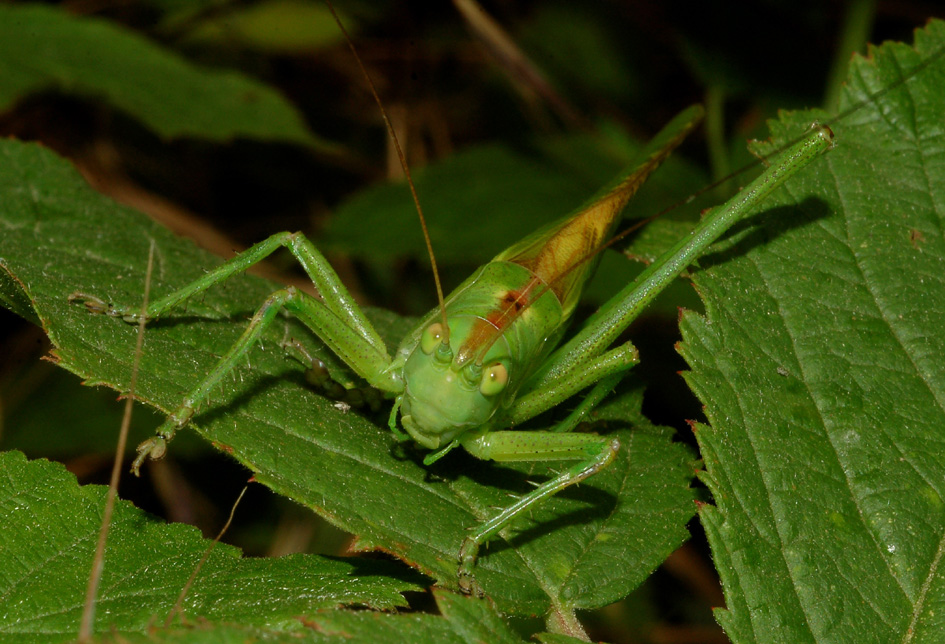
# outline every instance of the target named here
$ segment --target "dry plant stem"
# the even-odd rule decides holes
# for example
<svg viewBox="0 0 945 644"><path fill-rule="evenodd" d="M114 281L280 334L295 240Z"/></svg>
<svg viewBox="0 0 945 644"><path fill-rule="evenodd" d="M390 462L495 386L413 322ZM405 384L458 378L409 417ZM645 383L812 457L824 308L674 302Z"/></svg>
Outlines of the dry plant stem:
<svg viewBox="0 0 945 644"><path fill-rule="evenodd" d="M143 300L134 357L134 367L132 371L128 392L125 398L125 406L113 463L108 492L91 572L89 578L78 639L81 643L90 640L93 630L97 594L104 566L104 553L119 482L131 419L138 373L138 368L142 354L149 292L152 274L155 245L153 239L150 247L145 279Z"/></svg>
<svg viewBox="0 0 945 644"><path fill-rule="evenodd" d="M233 505L228 518L226 522L211 544L207 548L194 570L182 589L173 608L169 613L164 624L165 629L169 628L175 616L181 613L183 602L186 596L212 551L226 532L230 526L234 517L236 509L248 489L248 484L242 490Z"/></svg>

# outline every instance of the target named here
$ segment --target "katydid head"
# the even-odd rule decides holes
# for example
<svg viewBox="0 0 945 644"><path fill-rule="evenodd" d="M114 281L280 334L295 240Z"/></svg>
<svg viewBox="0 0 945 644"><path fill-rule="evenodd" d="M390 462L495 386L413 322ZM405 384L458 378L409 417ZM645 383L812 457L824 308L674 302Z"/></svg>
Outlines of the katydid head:
<svg viewBox="0 0 945 644"><path fill-rule="evenodd" d="M401 423L410 436L419 444L430 449L438 449L448 444L464 432L484 426L494 415L508 388L512 361L507 343L503 340L494 343L478 361L464 358L469 352L455 352L441 341L446 332L458 343L462 343L476 326L485 321L475 316L454 316L449 319L450 328L447 332L439 321L426 326L404 365L405 390L401 397Z"/></svg>

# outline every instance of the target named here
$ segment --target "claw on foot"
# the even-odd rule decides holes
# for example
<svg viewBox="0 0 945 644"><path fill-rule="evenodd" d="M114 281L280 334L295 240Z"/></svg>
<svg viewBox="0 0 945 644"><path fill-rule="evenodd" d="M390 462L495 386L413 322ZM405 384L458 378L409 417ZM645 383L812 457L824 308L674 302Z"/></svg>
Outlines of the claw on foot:
<svg viewBox="0 0 945 644"><path fill-rule="evenodd" d="M110 303L95 296L79 292L73 292L67 298L70 303L78 303L84 305L89 312L95 314L102 314L119 318L126 322L135 324L139 322L141 315L137 313L127 313L115 307Z"/></svg>
<svg viewBox="0 0 945 644"><path fill-rule="evenodd" d="M97 314L114 315L113 308L111 304L94 296L85 294L80 292L74 292L67 297L69 303L76 303L83 304L90 313Z"/></svg>
<svg viewBox="0 0 945 644"><path fill-rule="evenodd" d="M458 582L461 592L467 595L474 595L478 597L483 597L484 593L473 575L472 568L475 564L476 559L479 548L479 544L471 537L466 537L463 542L459 554Z"/></svg>
<svg viewBox="0 0 945 644"><path fill-rule="evenodd" d="M162 436L155 436L140 443L136 450L138 454L132 465L131 470L136 477L140 475L140 468L146 459L154 460L159 460L165 456L167 449L167 442Z"/></svg>

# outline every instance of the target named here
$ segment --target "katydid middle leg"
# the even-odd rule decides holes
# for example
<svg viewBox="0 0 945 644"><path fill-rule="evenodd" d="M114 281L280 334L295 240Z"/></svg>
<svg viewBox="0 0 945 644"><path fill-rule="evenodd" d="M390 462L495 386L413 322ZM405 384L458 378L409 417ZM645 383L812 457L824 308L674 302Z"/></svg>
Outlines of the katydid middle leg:
<svg viewBox="0 0 945 644"><path fill-rule="evenodd" d="M369 386L360 387L342 384L333 378L326 363L310 353L302 343L293 338L288 338L281 343L281 347L306 367L305 380L324 396L348 408L367 409L373 412L379 411L384 399L379 390Z"/></svg>
<svg viewBox="0 0 945 644"><path fill-rule="evenodd" d="M497 514L476 527L464 540L459 553L459 584L464 592L479 592L472 572L480 547L520 515L539 502L598 473L613 462L620 448L619 439L571 432L617 385L629 369L638 362L636 348L628 343L609 353L588 370L587 377L598 379L576 408L563 420L547 431L519 431L479 432L459 440L460 444L471 454L481 459L502 462L540 462L565 460L577 462L523 496ZM547 391L546 397L553 399L566 395L565 391ZM586 386L586 380L572 386Z"/></svg>
<svg viewBox="0 0 945 644"><path fill-rule="evenodd" d="M234 369L252 347L258 344L267 328L276 320L280 311L285 310L298 318L322 337L326 323L325 307L319 301L291 287L273 292L257 311L240 337L221 358L216 365L157 429L155 436L141 443L137 449L138 455L132 466L132 471L137 475L140 467L146 458L158 459L164 456L167 442L173 437L177 430L187 424L215 387ZM333 329L334 339L347 337L349 343L354 344L352 336L356 333L351 327L343 325ZM332 318L327 319L333 323Z"/></svg>
<svg viewBox="0 0 945 644"><path fill-rule="evenodd" d="M620 447L619 440L595 435L546 431L482 431L462 438L460 442L465 449L477 458L502 462L543 462L557 460L579 461L523 496L497 514L478 526L463 541L459 555L459 585L464 592L480 592L471 573L480 547L517 517L537 503L571 485L577 484L605 468L615 459Z"/></svg>

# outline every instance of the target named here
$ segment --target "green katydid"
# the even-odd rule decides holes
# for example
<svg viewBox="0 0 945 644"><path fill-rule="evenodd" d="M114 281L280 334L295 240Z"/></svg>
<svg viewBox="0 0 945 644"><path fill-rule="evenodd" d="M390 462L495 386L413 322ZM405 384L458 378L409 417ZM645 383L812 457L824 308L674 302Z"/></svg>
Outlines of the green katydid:
<svg viewBox="0 0 945 644"><path fill-rule="evenodd" d="M467 591L476 588L472 573L479 547L536 503L599 472L612 461L620 445L616 439L572 432L582 418L600 402L637 361L636 349L629 343L609 348L616 338L657 294L773 189L832 145L830 128L817 127L771 162L770 167L729 202L710 211L694 229L600 309L565 344L558 346L600 250L612 234L624 206L639 186L695 126L703 113L695 106L678 115L641 153L640 160L581 208L510 247L470 277L406 335L393 357L321 253L300 233L277 233L183 288L152 303L147 310L147 320L165 316L173 308L284 247L295 256L314 283L322 299L316 299L290 287L275 291L259 308L241 337L157 430L157 435L139 445L134 471L148 458L161 458L176 431L188 423L210 394L257 342L283 309L296 316L355 372L394 401L389 423L394 432L432 451L424 462L430 464L458 445L480 459L499 461L571 461L575 463L475 528L463 542L458 557L460 586ZM567 418L548 431L513 431L515 427L586 389L590 391ZM114 307L92 296L77 295L91 310L137 321L137 306Z"/></svg>

